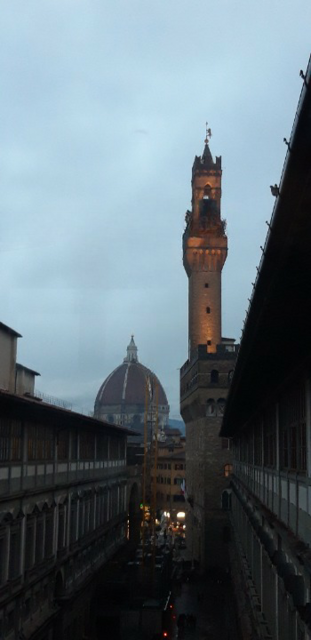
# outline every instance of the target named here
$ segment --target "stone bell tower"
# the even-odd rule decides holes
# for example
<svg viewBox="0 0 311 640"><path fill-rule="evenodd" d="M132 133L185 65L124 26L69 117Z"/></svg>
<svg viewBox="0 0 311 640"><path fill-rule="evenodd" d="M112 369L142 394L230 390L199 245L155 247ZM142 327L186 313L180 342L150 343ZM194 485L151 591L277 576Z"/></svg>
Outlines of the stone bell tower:
<svg viewBox="0 0 311 640"><path fill-rule="evenodd" d="M221 157L217 157L214 163L209 147L210 129L206 135L204 152L201 157L196 156L192 167L192 210L186 213L186 227L183 237L183 263L189 279L189 355L199 345L206 345L208 353L215 353L221 341L221 272L227 256L227 237L225 233L226 222L221 219L220 205L221 201Z"/></svg>
<svg viewBox="0 0 311 640"><path fill-rule="evenodd" d="M188 497L186 538L192 559L203 571L213 564L226 568L228 563L228 549L223 541L228 519L221 507L222 495L228 488L231 459L228 441L218 438L236 355L235 339L221 337L221 274L227 255L227 237L225 231L226 223L221 217L221 158L217 156L214 163L209 146L210 130L207 130L203 155L195 157L192 169L192 209L186 213L186 228L183 235L183 262L189 281L189 342L188 359L181 368L180 383L181 414L186 424L186 492Z"/></svg>

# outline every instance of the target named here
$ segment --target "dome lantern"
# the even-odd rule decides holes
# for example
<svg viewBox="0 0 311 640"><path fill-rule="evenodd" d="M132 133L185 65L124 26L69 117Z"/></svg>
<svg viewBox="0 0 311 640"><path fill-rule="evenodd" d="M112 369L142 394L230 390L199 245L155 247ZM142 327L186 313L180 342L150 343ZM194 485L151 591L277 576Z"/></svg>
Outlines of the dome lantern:
<svg viewBox="0 0 311 640"><path fill-rule="evenodd" d="M131 339L129 344L127 347L127 354L125 358L124 357L124 362L138 362L138 356L137 354L138 350L134 341L134 335L131 335Z"/></svg>

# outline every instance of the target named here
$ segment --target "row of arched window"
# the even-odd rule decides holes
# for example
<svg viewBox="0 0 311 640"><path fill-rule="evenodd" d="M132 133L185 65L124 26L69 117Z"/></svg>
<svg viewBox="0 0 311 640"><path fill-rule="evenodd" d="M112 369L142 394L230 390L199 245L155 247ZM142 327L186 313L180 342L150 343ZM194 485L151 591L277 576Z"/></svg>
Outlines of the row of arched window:
<svg viewBox="0 0 311 640"><path fill-rule="evenodd" d="M224 414L225 404L225 400L224 398L220 398L216 400L211 398L209 398L207 402L206 409L206 415L209 416L223 416Z"/></svg>
<svg viewBox="0 0 311 640"><path fill-rule="evenodd" d="M196 371L193 375L189 382L187 382L185 386L181 389L182 394L191 389L194 385L198 384L198 372ZM214 369L210 372L210 378L209 383L212 384L219 384L220 381L219 376L220 375L218 370ZM227 383L230 384L233 374L233 370L230 370L228 374L227 375ZM225 386L225 382L222 374L222 381L221 379L222 386Z"/></svg>
<svg viewBox="0 0 311 640"><path fill-rule="evenodd" d="M32 509L26 507L25 512L19 511L17 515L9 513L3 514L0 520L0 586L9 579L14 579L28 569L57 554L63 549L124 512L126 508L126 483L122 482L109 486L97 487L95 491L76 492L71 495L70 507L66 496L63 502L40 505L40 509L36 504ZM24 559L22 557L21 550L23 546L25 550ZM22 522L25 517L25 526L22 526ZM7 552L9 557L6 563Z"/></svg>
<svg viewBox="0 0 311 640"><path fill-rule="evenodd" d="M215 384L219 383L219 372L217 369L213 369L210 374L210 382ZM228 383L230 383L232 379L233 374L233 370L230 370L227 375L227 379Z"/></svg>

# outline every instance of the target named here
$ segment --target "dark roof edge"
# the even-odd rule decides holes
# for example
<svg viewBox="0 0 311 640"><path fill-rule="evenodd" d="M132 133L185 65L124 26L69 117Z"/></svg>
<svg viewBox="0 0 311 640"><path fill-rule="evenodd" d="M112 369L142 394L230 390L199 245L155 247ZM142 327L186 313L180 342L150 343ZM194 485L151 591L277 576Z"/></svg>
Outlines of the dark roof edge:
<svg viewBox="0 0 311 640"><path fill-rule="evenodd" d="M249 344L254 338L254 326L253 309L258 301L259 291L262 273L266 270L262 268L268 260L274 241L274 233L284 209L282 198L277 197L275 201L266 237L260 262L258 267L254 286L243 327L238 356L236 361L235 370L227 398L225 412L220 432L220 437L231 437L239 430L244 428L248 420L236 423L235 419L232 420L233 407L235 403L235 399L244 371L251 347ZM288 175L291 170L291 166L293 161L291 150L297 141L301 136L299 129L300 118L302 114L305 101L311 89L311 55L308 61L307 68L299 98L290 136L289 142L284 139L287 145L287 151L283 165L279 185L279 191L282 192L283 186L288 180Z"/></svg>
<svg viewBox="0 0 311 640"><path fill-rule="evenodd" d="M101 428L104 426L112 431L119 432L125 435L140 435L140 433L122 426L120 425L114 425L99 419L81 414L74 411L43 402L40 397L39 401L32 397L18 396L7 391L0 390L0 400L7 400L14 405L27 407L28 408L38 409L38 411L55 416L61 416L64 421L66 420L71 421L74 419L81 422L82 426L89 427Z"/></svg>
<svg viewBox="0 0 311 640"><path fill-rule="evenodd" d="M35 375L36 376L40 376L42 375L38 372L34 370L19 363L16 363L16 367L17 369L21 369L29 372Z"/></svg>
<svg viewBox="0 0 311 640"><path fill-rule="evenodd" d="M1 322L0 323L0 330L1 330L17 338L18 338L23 336L8 326Z"/></svg>

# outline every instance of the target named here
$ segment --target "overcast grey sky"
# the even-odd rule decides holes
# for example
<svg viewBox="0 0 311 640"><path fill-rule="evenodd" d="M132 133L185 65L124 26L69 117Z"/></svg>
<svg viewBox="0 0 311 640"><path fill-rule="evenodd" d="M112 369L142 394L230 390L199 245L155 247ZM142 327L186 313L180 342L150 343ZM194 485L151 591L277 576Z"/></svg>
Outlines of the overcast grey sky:
<svg viewBox="0 0 311 640"><path fill-rule="evenodd" d="M223 170L222 214L228 224L229 255L223 272L223 335L239 339L255 273L273 205L269 185L279 181L286 149L282 138L289 137L301 88L300 69L306 67L310 50L311 9L309 0L115 0L11 0L0 3L1 90L0 109L1 134L0 157L1 203L0 234L1 288L1 320L21 333L17 361L42 373L36 384L41 391L72 401L76 410L91 411L100 383L123 359L130 334L134 333L141 361L157 373L168 395L172 417L178 417L179 368L187 358L187 278L182 266L181 242L185 211L190 207L192 162L203 150L206 119L212 129L211 152L222 156Z"/></svg>

